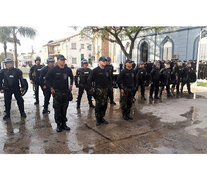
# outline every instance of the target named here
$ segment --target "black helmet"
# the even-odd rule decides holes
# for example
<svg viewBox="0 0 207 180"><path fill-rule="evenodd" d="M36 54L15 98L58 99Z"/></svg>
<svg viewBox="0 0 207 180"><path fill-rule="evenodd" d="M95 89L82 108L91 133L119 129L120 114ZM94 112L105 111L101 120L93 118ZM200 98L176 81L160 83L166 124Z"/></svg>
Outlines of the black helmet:
<svg viewBox="0 0 207 180"><path fill-rule="evenodd" d="M48 57L47 62L55 62L54 58L50 57Z"/></svg>
<svg viewBox="0 0 207 180"><path fill-rule="evenodd" d="M84 64L88 64L88 60L84 59L82 59L81 64L83 65Z"/></svg>
<svg viewBox="0 0 207 180"><path fill-rule="evenodd" d="M35 59L35 61L41 61L41 59L38 55Z"/></svg>
<svg viewBox="0 0 207 180"><path fill-rule="evenodd" d="M107 57L106 58L107 61L111 61L111 59L109 56Z"/></svg>
<svg viewBox="0 0 207 180"><path fill-rule="evenodd" d="M14 61L10 58L5 58L4 61L4 63L13 63Z"/></svg>

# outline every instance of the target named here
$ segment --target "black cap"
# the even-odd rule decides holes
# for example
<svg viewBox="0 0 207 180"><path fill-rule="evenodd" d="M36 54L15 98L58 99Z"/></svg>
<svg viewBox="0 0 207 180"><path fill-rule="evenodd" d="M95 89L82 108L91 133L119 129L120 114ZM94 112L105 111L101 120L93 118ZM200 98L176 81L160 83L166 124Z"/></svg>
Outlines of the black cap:
<svg viewBox="0 0 207 180"><path fill-rule="evenodd" d="M99 59L99 61L106 61L106 58L103 56L102 55Z"/></svg>
<svg viewBox="0 0 207 180"><path fill-rule="evenodd" d="M41 59L38 55L35 59L35 61L41 61Z"/></svg>
<svg viewBox="0 0 207 180"><path fill-rule="evenodd" d="M50 62L55 62L54 58L50 57L48 57L47 61Z"/></svg>
<svg viewBox="0 0 207 180"><path fill-rule="evenodd" d="M130 60L132 59L128 59L124 62L127 63L133 63L135 61Z"/></svg>
<svg viewBox="0 0 207 180"><path fill-rule="evenodd" d="M13 63L13 60L10 58L5 58L4 61L4 63Z"/></svg>
<svg viewBox="0 0 207 180"><path fill-rule="evenodd" d="M111 61L111 59L109 56L107 57L106 58L107 61Z"/></svg>
<svg viewBox="0 0 207 180"><path fill-rule="evenodd" d="M62 55L61 54L57 56L57 60L66 60L66 58Z"/></svg>

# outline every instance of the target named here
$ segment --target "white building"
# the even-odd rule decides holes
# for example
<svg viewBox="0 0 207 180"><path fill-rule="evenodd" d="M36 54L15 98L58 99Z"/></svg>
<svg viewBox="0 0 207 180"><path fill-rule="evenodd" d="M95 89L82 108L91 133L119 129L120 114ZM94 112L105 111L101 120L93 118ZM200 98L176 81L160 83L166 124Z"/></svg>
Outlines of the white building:
<svg viewBox="0 0 207 180"><path fill-rule="evenodd" d="M58 54L61 54L65 56L66 57L68 66L73 66L76 68L81 66L81 59L85 58L85 59L89 60L89 63L91 61L92 53L92 39L89 37L85 35L83 35L79 33L79 34L74 35L60 40L52 41L51 41L47 44L43 46L44 57L45 59L50 56L55 57L53 58L57 57Z"/></svg>

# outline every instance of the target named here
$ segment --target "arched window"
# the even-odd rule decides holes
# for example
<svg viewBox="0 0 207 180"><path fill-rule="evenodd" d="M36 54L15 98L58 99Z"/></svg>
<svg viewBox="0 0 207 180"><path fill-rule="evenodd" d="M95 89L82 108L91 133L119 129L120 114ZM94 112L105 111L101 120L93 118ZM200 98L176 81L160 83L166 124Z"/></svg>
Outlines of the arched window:
<svg viewBox="0 0 207 180"><path fill-rule="evenodd" d="M164 43L163 48L163 60L171 60L172 56L172 48L173 46L171 41L169 39L168 41Z"/></svg>
<svg viewBox="0 0 207 180"><path fill-rule="evenodd" d="M142 62L147 62L148 60L148 46L147 42L144 41L141 45L140 50L140 57Z"/></svg>
<svg viewBox="0 0 207 180"><path fill-rule="evenodd" d="M201 39L200 44L200 51L199 54L200 52L199 57L200 55L199 59L201 60L203 60L207 61L207 37L205 37Z"/></svg>

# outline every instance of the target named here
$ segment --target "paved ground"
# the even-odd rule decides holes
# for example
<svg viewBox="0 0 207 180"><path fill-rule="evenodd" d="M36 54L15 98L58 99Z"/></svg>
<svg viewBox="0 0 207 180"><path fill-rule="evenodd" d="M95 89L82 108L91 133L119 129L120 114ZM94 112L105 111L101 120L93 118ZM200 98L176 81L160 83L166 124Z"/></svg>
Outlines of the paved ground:
<svg viewBox="0 0 207 180"><path fill-rule="evenodd" d="M142 101L138 98L133 107L132 113L134 120L127 122L122 120L119 101L119 93L115 89L115 96L116 106L108 106L106 117L109 121L108 125L95 126L94 108L89 110L85 95L84 95L80 110L76 110L76 103L77 91L75 86L73 90L74 96L74 100L70 103L67 116L69 121L68 124L71 128L70 132L64 131L58 134L55 130L56 126L53 116L52 101L50 105L51 114L46 115L42 115L43 96L41 96L40 106L33 105L34 101L31 85L28 93L24 96L25 102L25 110L27 114L27 119L21 119L18 110L15 99L12 102L11 120L6 121L2 120L4 108L3 101L3 95L0 95L0 153L78 153L95 153L100 154L122 153L126 154L130 153L207 153L207 101L207 88L193 88L193 92L197 92L192 96L185 93L183 97L166 99L165 93L162 100L152 101L148 101L148 90L147 93L147 101Z"/></svg>

